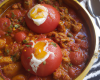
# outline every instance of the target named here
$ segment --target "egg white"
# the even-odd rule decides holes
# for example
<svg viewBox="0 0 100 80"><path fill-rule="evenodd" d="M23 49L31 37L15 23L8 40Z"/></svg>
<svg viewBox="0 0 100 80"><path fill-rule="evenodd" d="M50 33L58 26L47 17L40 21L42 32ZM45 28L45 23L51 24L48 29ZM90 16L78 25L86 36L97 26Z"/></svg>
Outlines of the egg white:
<svg viewBox="0 0 100 80"><path fill-rule="evenodd" d="M32 59L30 61L30 66L31 66L33 71L36 73L38 68L40 64L46 60L50 55L51 53L54 57L55 56L53 52L50 52L47 48L49 44L47 40L45 40L46 44L47 45L45 45L43 50L46 52L47 52L47 53L44 58L40 59L40 60L35 57L33 52L32 55ZM34 46L36 43L35 44L34 41L30 41L33 42L33 44L32 46L34 49ZM53 58L53 57L52 56L52 58Z"/></svg>
<svg viewBox="0 0 100 80"><path fill-rule="evenodd" d="M44 23L47 18L48 14L48 9L45 7L39 4L36 5L32 8L30 10L27 15L30 19L32 19L34 23L38 26ZM34 9L36 9L34 11L37 11L38 8L42 9L43 11L44 9L43 14L44 14L43 18L35 19L34 19L30 16L30 12ZM33 12L33 13L34 13L35 12Z"/></svg>

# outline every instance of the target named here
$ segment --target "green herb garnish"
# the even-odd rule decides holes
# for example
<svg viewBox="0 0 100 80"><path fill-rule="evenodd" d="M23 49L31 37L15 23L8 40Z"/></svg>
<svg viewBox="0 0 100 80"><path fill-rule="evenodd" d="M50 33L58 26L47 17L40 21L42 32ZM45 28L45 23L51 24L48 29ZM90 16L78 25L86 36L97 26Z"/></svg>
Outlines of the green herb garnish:
<svg viewBox="0 0 100 80"><path fill-rule="evenodd" d="M45 3L48 4L51 2L49 0L45 0Z"/></svg>
<svg viewBox="0 0 100 80"><path fill-rule="evenodd" d="M30 69L27 70L30 71Z"/></svg>
<svg viewBox="0 0 100 80"><path fill-rule="evenodd" d="M7 49L6 51L8 55L10 51Z"/></svg>
<svg viewBox="0 0 100 80"><path fill-rule="evenodd" d="M14 57L12 55L11 57L12 61L14 61Z"/></svg>
<svg viewBox="0 0 100 80"><path fill-rule="evenodd" d="M9 36L9 34L4 34L7 36Z"/></svg>
<svg viewBox="0 0 100 80"><path fill-rule="evenodd" d="M14 61L14 62L18 60L20 58L16 55L19 53L15 53L15 54L11 56L12 61Z"/></svg>
<svg viewBox="0 0 100 80"><path fill-rule="evenodd" d="M68 37L72 37L74 36L70 33L68 33L67 35Z"/></svg>
<svg viewBox="0 0 100 80"><path fill-rule="evenodd" d="M26 45L26 47L32 47L32 45Z"/></svg>
<svg viewBox="0 0 100 80"><path fill-rule="evenodd" d="M16 15L15 16L14 12L12 12L12 17L13 19Z"/></svg>
<svg viewBox="0 0 100 80"><path fill-rule="evenodd" d="M13 24L12 26L11 24L9 28L13 28Z"/></svg>
<svg viewBox="0 0 100 80"><path fill-rule="evenodd" d="M8 29L10 29L6 32L11 33L12 31L13 25L10 25Z"/></svg>
<svg viewBox="0 0 100 80"><path fill-rule="evenodd" d="M72 67L72 64L70 62L69 66Z"/></svg>
<svg viewBox="0 0 100 80"><path fill-rule="evenodd" d="M56 43L53 42L49 43L55 47L57 47Z"/></svg>
<svg viewBox="0 0 100 80"><path fill-rule="evenodd" d="M46 63L46 61L43 61L43 65L47 64Z"/></svg>
<svg viewBox="0 0 100 80"><path fill-rule="evenodd" d="M19 28L21 26L19 24L15 24L14 26L15 28Z"/></svg>
<svg viewBox="0 0 100 80"><path fill-rule="evenodd" d="M30 57L26 58L29 59L30 59Z"/></svg>
<svg viewBox="0 0 100 80"><path fill-rule="evenodd" d="M26 40L23 40L23 43L30 43Z"/></svg>
<svg viewBox="0 0 100 80"><path fill-rule="evenodd" d="M63 20L65 16L63 15L61 15L60 19Z"/></svg>
<svg viewBox="0 0 100 80"><path fill-rule="evenodd" d="M57 6L53 5L53 7L57 9L59 12L59 8Z"/></svg>
<svg viewBox="0 0 100 80"><path fill-rule="evenodd" d="M7 23L8 22L3 23L6 25Z"/></svg>

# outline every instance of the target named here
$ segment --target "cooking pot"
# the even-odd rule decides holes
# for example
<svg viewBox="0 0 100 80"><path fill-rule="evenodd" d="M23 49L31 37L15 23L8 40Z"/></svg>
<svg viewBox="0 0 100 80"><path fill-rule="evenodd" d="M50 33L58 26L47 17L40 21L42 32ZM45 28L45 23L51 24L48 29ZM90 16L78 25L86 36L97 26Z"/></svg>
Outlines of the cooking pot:
<svg viewBox="0 0 100 80"><path fill-rule="evenodd" d="M82 80L84 78L91 68L92 64L93 66L94 60L97 58L98 54L97 56L98 50L98 44L97 46L98 42L95 31L95 29L89 16L90 16L88 12L83 8L77 0L63 0L66 4L67 5L73 8L74 10L75 8L75 11L79 14L80 14L81 17L84 21L87 26L86 29L88 30L90 41L91 39L91 43L89 49L89 58L86 66L82 72L75 80ZM13 4L18 2L22 0L6 0L0 4L0 16L4 13L7 8Z"/></svg>

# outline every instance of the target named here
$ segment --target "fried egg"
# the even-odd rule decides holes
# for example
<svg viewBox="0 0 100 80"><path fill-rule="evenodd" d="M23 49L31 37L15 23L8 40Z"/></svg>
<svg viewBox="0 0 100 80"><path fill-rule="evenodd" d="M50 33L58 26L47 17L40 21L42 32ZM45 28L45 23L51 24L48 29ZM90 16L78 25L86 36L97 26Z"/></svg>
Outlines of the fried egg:
<svg viewBox="0 0 100 80"><path fill-rule="evenodd" d="M49 44L47 40L43 41L41 41L34 43L34 41L30 41L33 42L33 43L32 47L35 49L35 53L32 53L32 59L30 61L30 66L31 66L33 71L36 73L38 68L40 64L46 60L50 55L50 54L54 56L54 53L49 51L47 47L48 47Z"/></svg>
<svg viewBox="0 0 100 80"><path fill-rule="evenodd" d="M48 14L48 9L40 4L39 4L35 5L35 6L31 8L27 15L30 19L32 19L34 23L38 26L44 23L47 18Z"/></svg>

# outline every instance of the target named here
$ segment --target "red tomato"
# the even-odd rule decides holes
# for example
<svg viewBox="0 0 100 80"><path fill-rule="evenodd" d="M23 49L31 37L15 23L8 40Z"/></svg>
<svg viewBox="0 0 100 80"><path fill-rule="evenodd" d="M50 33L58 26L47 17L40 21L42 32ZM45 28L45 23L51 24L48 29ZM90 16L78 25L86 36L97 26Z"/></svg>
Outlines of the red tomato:
<svg viewBox="0 0 100 80"><path fill-rule="evenodd" d="M46 38L46 35L42 34L40 34L38 38L38 39L42 38Z"/></svg>
<svg viewBox="0 0 100 80"><path fill-rule="evenodd" d="M22 16L22 14L20 10L18 9L14 9L16 10L11 10L5 15L9 18L18 18Z"/></svg>
<svg viewBox="0 0 100 80"><path fill-rule="evenodd" d="M17 32L14 37L17 42L22 42L26 37L26 36L25 32Z"/></svg>
<svg viewBox="0 0 100 80"><path fill-rule="evenodd" d="M79 44L75 43L74 42L71 46L71 50L73 51L77 51L79 48Z"/></svg>
<svg viewBox="0 0 100 80"><path fill-rule="evenodd" d="M35 75L38 75L38 76L47 76L51 74L55 71L55 69L57 69L61 63L62 60L62 53L61 53L61 50L60 47L54 42L51 39L48 39L48 38L42 38L35 41L34 43L31 42L30 44L34 44L34 47L29 47L29 45L26 46L23 50L21 55L21 62L22 62L22 64L26 70ZM36 72L35 71L33 71L32 67L31 67L30 63L32 63L32 65L35 64L34 66L34 70L36 66L36 64L35 64L35 60L33 62L30 61L33 59L33 53L36 59L37 59L41 61L43 58L44 60L38 66ZM46 50L49 50L47 52L51 52L52 53L53 52L54 53L49 55L45 60L44 57L47 56L43 54L46 52ZM45 46L42 45L42 41L43 43L46 43ZM39 49L40 53L39 52L37 52L37 49ZM41 49L41 46L43 46L42 48L43 48L43 49ZM44 50L45 52L42 52L42 50ZM46 50L44 50L44 46ZM39 57L43 56L42 58ZM46 54L49 54L49 53L46 53ZM46 45L47 47L45 47ZM39 56L38 58L37 56ZM48 47L47 44L48 44ZM37 45L37 48L36 45ZM38 64L38 61L37 64ZM38 45L37 44L38 44ZM41 50L41 51L40 50ZM42 54L41 54L42 53ZM43 55L44 55L44 56ZM36 60L37 61L37 60Z"/></svg>
<svg viewBox="0 0 100 80"><path fill-rule="evenodd" d="M82 51L78 50L80 51L74 52L70 52L69 56L72 64L77 65L78 65L82 64L84 60L84 55L83 57L84 53L83 55Z"/></svg>
<svg viewBox="0 0 100 80"><path fill-rule="evenodd" d="M58 11L53 7L50 5L44 4L40 4L42 5L48 9L48 15L46 21L42 24L38 26L34 23L32 19L28 18L27 14L26 13L25 19L27 26L33 31L37 33L46 33L54 30L57 26L60 20L60 15Z"/></svg>
<svg viewBox="0 0 100 80"><path fill-rule="evenodd" d="M0 38L1 36L6 34L7 33L1 30L0 31Z"/></svg>
<svg viewBox="0 0 100 80"><path fill-rule="evenodd" d="M80 72L81 72L79 68L75 67L69 67L68 72L68 73L71 78L75 78L76 76L80 74Z"/></svg>
<svg viewBox="0 0 100 80"><path fill-rule="evenodd" d="M11 25L11 21L7 18L0 18L0 29L3 30L7 30L10 25Z"/></svg>
<svg viewBox="0 0 100 80"><path fill-rule="evenodd" d="M87 41L81 41L80 47L83 49L88 49L88 45Z"/></svg>

